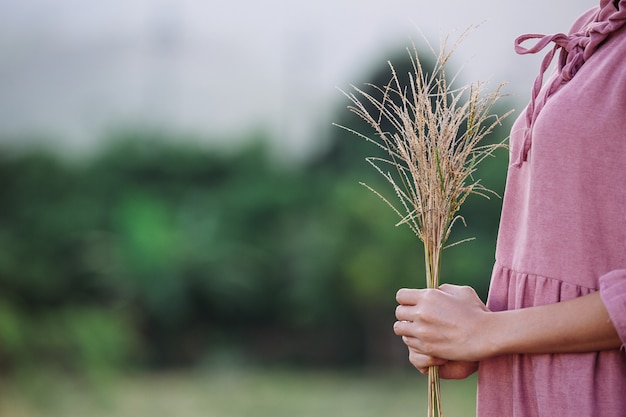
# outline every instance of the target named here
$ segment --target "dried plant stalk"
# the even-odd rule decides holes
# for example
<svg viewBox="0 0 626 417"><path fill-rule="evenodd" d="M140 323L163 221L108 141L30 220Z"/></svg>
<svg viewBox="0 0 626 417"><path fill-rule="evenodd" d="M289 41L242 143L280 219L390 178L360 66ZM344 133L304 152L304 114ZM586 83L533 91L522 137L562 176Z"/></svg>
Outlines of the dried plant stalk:
<svg viewBox="0 0 626 417"><path fill-rule="evenodd" d="M352 103L348 108L371 126L376 134L372 137L343 126L342 127L385 150L386 157L371 157L366 159L391 185L398 200L395 204L368 185L364 185L385 201L400 217L399 225L407 225L423 243L424 250L427 288L438 288L441 253L455 223L465 219L457 213L469 194L488 195L493 192L484 187L473 175L479 163L492 154L497 148L505 146L503 142L487 145L480 143L510 112L501 116L492 113L495 102L501 97L502 83L494 91L483 94L486 83L476 82L454 88L454 78L449 82L445 70L452 53L467 34L468 28L449 49L445 38L438 53L431 49L436 59L434 68L429 74L422 68L416 47L407 50L412 64L408 85L403 86L390 61L391 79L386 86L367 85L374 89L374 94L353 86L354 92L344 93ZM438 367L430 367L428 398L429 417L442 417ZM386 131L384 126L392 126L391 131Z"/></svg>

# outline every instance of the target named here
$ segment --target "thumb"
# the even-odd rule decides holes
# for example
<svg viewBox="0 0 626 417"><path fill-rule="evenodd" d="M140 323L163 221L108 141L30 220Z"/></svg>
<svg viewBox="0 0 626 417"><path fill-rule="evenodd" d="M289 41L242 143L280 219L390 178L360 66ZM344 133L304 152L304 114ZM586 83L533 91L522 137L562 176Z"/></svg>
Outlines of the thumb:
<svg viewBox="0 0 626 417"><path fill-rule="evenodd" d="M453 295L457 295L461 293L462 291L466 291L469 287L465 286L461 286L450 284L444 284L446 283L439 285L438 289L443 292L447 294Z"/></svg>

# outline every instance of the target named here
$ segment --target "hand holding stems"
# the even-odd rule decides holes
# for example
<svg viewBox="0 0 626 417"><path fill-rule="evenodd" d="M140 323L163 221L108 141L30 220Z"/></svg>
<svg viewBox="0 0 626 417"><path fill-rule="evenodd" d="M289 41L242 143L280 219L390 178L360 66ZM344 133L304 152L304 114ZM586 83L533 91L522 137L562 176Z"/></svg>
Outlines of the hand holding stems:
<svg viewBox="0 0 626 417"><path fill-rule="evenodd" d="M399 304L396 310L397 321L394 326L395 333L401 337L409 350L409 362L425 375L429 366L438 365L441 379L463 379L477 370L483 340L480 336L480 326L487 308L471 288L443 284L437 289L403 289L398 292L396 298Z"/></svg>
<svg viewBox="0 0 626 417"><path fill-rule="evenodd" d="M428 366L438 364L441 378L452 379L464 378L476 371L480 360L503 354L564 353L585 352L619 348L622 344L598 292L568 301L535 307L497 312L491 312L470 287L443 284L437 289L401 289L396 296L399 305L396 310L397 321L394 325L394 332L401 337L409 350L409 361L422 373L427 372Z"/></svg>

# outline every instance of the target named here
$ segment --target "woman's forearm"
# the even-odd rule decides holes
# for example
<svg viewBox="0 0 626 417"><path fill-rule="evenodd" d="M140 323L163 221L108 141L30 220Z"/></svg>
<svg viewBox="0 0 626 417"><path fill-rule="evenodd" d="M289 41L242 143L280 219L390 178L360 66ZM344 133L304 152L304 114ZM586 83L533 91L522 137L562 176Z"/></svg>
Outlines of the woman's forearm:
<svg viewBox="0 0 626 417"><path fill-rule="evenodd" d="M549 353L570 353L595 351L619 348L622 344L598 292L568 301L536 307L498 312L487 314L485 326L487 340L487 356L494 356L502 354Z"/></svg>

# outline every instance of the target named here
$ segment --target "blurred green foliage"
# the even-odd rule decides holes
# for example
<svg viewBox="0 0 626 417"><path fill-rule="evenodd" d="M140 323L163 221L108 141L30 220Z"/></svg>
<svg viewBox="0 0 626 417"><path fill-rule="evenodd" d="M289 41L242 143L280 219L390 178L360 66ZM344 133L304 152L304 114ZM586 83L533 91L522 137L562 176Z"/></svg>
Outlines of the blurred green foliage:
<svg viewBox="0 0 626 417"><path fill-rule="evenodd" d="M245 142L249 145L226 152L192 145L189 141L132 134L115 138L110 146L96 156L80 162L64 160L41 150L0 158L0 370L12 371L51 368L73 373L94 372L125 367L154 368L241 360L319 365L382 364L393 360L388 344L396 341L391 330L397 288L404 286L423 287L423 258L421 244L408 228L395 228L396 217L381 200L357 183L362 180L383 191L388 188L363 159L377 150L344 130L336 129L330 142L318 154L299 165L288 164L271 155L268 138L260 137ZM459 226L453 240L473 236L477 239L444 252L443 280L473 286L485 297L492 264L501 200L471 197L462 210L469 226ZM487 186L502 194L507 161L505 150L485 162L478 173ZM347 111L340 111L337 123L361 129ZM509 128L504 125L490 140L502 140Z"/></svg>

